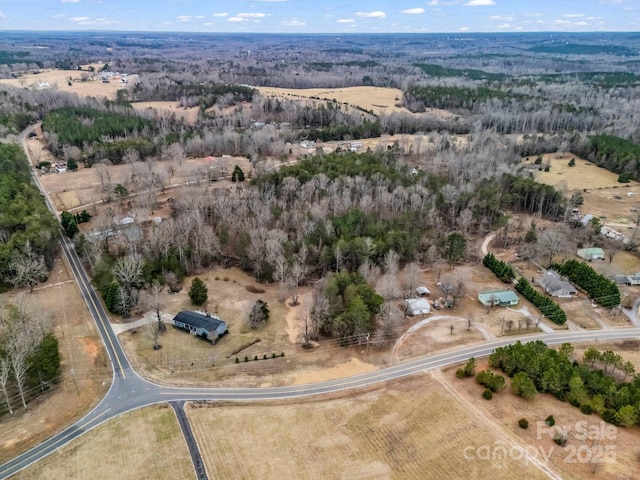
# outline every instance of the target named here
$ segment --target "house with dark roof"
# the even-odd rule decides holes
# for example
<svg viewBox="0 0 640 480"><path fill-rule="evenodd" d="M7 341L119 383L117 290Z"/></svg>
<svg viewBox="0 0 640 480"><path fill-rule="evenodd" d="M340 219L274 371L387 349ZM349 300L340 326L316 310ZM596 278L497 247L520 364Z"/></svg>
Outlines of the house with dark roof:
<svg viewBox="0 0 640 480"><path fill-rule="evenodd" d="M174 317L173 322L175 327L186 331L194 335L205 339L213 343L220 337L228 332L226 322L215 316L201 312L183 310Z"/></svg>
<svg viewBox="0 0 640 480"><path fill-rule="evenodd" d="M553 270L548 270L538 279L537 283L542 287L545 292L552 296L559 298L570 298L575 296L578 294L578 290L573 285L562 278L559 273Z"/></svg>

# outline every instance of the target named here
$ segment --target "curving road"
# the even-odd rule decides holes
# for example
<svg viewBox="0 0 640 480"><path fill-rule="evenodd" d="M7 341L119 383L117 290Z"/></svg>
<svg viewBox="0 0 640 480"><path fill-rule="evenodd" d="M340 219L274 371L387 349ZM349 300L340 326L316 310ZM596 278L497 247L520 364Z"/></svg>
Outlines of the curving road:
<svg viewBox="0 0 640 480"><path fill-rule="evenodd" d="M466 361L469 357L482 357L490 354L498 347L511 344L518 340L528 341L541 340L549 344L559 344L565 342L591 342L595 340L611 340L633 338L640 338L640 328L613 329L605 331L569 331L560 333L531 335L524 337L513 336L506 339L492 341L482 345L461 348L455 351L437 354L386 368L345 378L303 385L255 388L236 388L216 387L205 388L171 387L155 384L142 378L133 370L110 325L107 315L90 283L71 242L63 235L60 245L89 310L96 324L113 368L113 378L111 387L100 403L80 420L34 448L0 466L0 479L7 478L72 441L89 430L111 419L129 411L157 403L169 402L179 405L184 401L199 400L249 401L293 398L314 395L319 395L367 386ZM34 174L34 180L43 193L49 209L57 213ZM24 140L33 127L20 134L21 143L24 148Z"/></svg>

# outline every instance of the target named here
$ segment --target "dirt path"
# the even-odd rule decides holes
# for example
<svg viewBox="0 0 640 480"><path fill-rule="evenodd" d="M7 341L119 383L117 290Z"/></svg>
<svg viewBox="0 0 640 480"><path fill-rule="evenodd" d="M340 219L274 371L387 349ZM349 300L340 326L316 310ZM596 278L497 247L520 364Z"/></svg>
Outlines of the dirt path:
<svg viewBox="0 0 640 480"><path fill-rule="evenodd" d="M481 246L481 252L483 257L487 255L488 253L488 246L491 241L495 238L496 235L497 234L493 233L485 237Z"/></svg>
<svg viewBox="0 0 640 480"><path fill-rule="evenodd" d="M556 480L562 480L561 476L557 474L547 465L536 456L531 454L530 449L523 446L519 438L505 429L493 419L475 406L465 395L460 393L445 377L441 370L433 370L431 373L434 379L438 381L458 402L466 406L468 412L473 412L476 419L484 424L493 431L498 438L504 439L505 445L509 445L511 449L516 449L522 454L522 459L538 468L551 479Z"/></svg>
<svg viewBox="0 0 640 480"><path fill-rule="evenodd" d="M435 321L442 320L450 320L462 322L466 324L468 320L466 318L448 315L436 315L428 318L424 319L410 327L396 342L393 347L391 352L390 359L391 364L396 364L400 360L398 352L408 337L415 332L425 326L426 326ZM483 326L475 324L471 326L479 331L487 341L491 341L497 338Z"/></svg>

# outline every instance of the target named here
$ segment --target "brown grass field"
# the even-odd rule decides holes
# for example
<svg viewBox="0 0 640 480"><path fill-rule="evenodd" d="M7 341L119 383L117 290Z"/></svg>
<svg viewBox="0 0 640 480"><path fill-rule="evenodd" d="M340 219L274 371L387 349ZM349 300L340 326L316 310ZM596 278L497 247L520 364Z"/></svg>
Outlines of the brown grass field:
<svg viewBox="0 0 640 480"><path fill-rule="evenodd" d="M4 84L10 86L18 88L24 87L29 88L36 88L37 82L47 82L56 90L74 93L81 97L100 97L115 98L117 91L124 87L115 79L108 83L102 83L100 79L83 81L72 81L71 87L68 85L69 79L79 80L82 73L87 73L86 71L89 65L82 65L84 72L72 70L44 69L35 74L29 73L14 79L0 79L0 84ZM103 67L103 64L92 64L97 71Z"/></svg>
<svg viewBox="0 0 640 480"><path fill-rule="evenodd" d="M71 444L58 450L50 456L17 474L14 478L18 480L100 479L109 480L116 478L123 480L155 479L159 480L188 479L195 478L195 473L188 450L174 412L167 404L161 404L127 413L90 431Z"/></svg>
<svg viewBox="0 0 640 480"><path fill-rule="evenodd" d="M476 417L474 413L458 403L442 385L427 373L389 384L376 390L330 399L312 399L305 401L259 405L193 404L186 410L203 455L209 478L267 479L284 478L309 479L439 479L482 478L505 479L522 478L537 479L547 478L536 467L520 462L511 462L498 468L490 462L467 460L463 454L465 446L474 449L502 438L501 432Z"/></svg>
<svg viewBox="0 0 640 480"><path fill-rule="evenodd" d="M567 195L574 192L583 193L584 203L580 208L582 214L591 213L601 218L603 223L611 226L622 233L628 233L635 224L637 214L630 209L640 207L640 183L633 181L623 184L617 182L618 175L595 165L570 153L561 152L543 155L543 163L550 165L550 172L534 171L536 181L554 186ZM573 167L568 167L568 162L573 158L577 164ZM528 157L528 162L533 162L535 157ZM634 192L634 196L627 196L627 192Z"/></svg>

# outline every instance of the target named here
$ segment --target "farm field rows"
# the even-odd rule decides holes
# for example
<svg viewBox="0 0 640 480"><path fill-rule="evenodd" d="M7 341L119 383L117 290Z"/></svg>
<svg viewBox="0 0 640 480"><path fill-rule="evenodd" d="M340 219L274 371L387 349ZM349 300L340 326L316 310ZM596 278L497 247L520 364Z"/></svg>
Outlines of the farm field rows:
<svg viewBox="0 0 640 480"><path fill-rule="evenodd" d="M70 444L16 475L15 480L50 479L83 479L109 480L115 478L123 480L153 479L160 480L196 478L189 453L173 409L166 404L160 404L127 413L96 428Z"/></svg>
<svg viewBox="0 0 640 480"><path fill-rule="evenodd" d="M498 469L491 462L471 461L465 458L463 451L465 447L475 448L498 440L502 436L490 425L486 425L453 399L441 384L428 375L424 374L387 385L383 389L325 401L319 400L304 402L261 405L193 404L186 410L201 449L210 478L286 478L307 479L316 478L337 479L366 478L425 479L493 478L498 479L526 478L535 479L547 477L534 466L520 462L505 463Z"/></svg>

